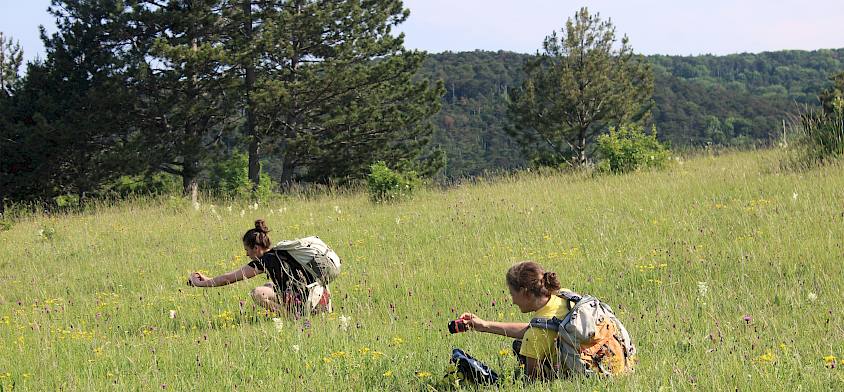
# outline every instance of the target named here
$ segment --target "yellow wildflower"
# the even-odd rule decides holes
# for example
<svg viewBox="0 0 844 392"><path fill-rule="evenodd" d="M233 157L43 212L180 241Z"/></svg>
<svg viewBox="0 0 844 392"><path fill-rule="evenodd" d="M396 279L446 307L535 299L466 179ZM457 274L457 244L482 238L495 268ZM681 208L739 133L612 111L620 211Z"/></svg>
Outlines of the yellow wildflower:
<svg viewBox="0 0 844 392"><path fill-rule="evenodd" d="M824 362L825 362L828 364L836 362L837 359L836 356L832 355L828 355L823 357Z"/></svg>
<svg viewBox="0 0 844 392"><path fill-rule="evenodd" d="M416 373L416 376L420 378L426 378L431 376L432 374L429 372L425 371L421 371Z"/></svg>
<svg viewBox="0 0 844 392"><path fill-rule="evenodd" d="M762 363L770 363L776 360L776 356L769 350L767 350L766 353L757 357L757 361L761 362Z"/></svg>
<svg viewBox="0 0 844 392"><path fill-rule="evenodd" d="M393 373L392 374L392 370L389 370L383 373L383 377L391 377Z"/></svg>
<svg viewBox="0 0 844 392"><path fill-rule="evenodd" d="M498 354L501 356L506 356L510 355L510 350L505 348L500 350L499 350Z"/></svg>

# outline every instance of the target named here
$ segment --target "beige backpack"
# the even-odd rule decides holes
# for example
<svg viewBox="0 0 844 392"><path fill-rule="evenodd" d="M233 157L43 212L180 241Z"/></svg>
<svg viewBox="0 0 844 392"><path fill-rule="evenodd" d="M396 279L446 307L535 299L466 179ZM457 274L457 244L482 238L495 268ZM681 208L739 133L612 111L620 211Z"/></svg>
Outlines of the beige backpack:
<svg viewBox="0 0 844 392"><path fill-rule="evenodd" d="M555 330L557 334L556 342L559 363L555 364L555 368L567 375L618 375L632 372L635 360L636 350L628 331L615 315L609 306L594 297L584 296L568 291L562 291L556 295L563 298L570 306L569 312L562 318L535 318L530 321L531 327Z"/></svg>
<svg viewBox="0 0 844 392"><path fill-rule="evenodd" d="M317 278L322 285L326 285L340 274L341 261L338 255L319 238L314 236L298 239L281 241L274 248L286 251L307 271Z"/></svg>

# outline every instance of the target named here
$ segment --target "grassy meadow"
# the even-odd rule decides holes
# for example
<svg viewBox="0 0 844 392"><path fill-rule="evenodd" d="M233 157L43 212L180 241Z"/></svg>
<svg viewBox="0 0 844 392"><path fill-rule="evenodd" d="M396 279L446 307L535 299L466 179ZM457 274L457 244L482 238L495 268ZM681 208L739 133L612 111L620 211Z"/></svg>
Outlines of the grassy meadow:
<svg viewBox="0 0 844 392"><path fill-rule="evenodd" d="M203 202L196 208L181 200L142 201L99 207L93 213L26 218L0 234L0 390L68 391L87 390L449 390L445 374L452 347L461 347L505 375L505 390L839 390L844 389L844 247L844 171L837 165L798 173L777 171L777 151L693 157L664 171L615 176L528 173L441 190L424 190L411 201L374 206L363 193L307 198L287 198L256 206L243 202ZM491 320L528 321L509 300L503 274L512 263L529 258L560 274L562 286L597 296L613 306L632 334L640 352L636 373L616 379L562 380L550 386L512 381L514 363L508 338L478 333L449 334L445 324L465 310ZM267 219L273 241L318 234L344 259L342 276L332 285L335 313L303 319L284 318L279 322L253 306L247 292L267 280L262 276L222 288L202 289L185 286L186 275L196 269L215 276L247 262L239 239L257 217Z"/></svg>

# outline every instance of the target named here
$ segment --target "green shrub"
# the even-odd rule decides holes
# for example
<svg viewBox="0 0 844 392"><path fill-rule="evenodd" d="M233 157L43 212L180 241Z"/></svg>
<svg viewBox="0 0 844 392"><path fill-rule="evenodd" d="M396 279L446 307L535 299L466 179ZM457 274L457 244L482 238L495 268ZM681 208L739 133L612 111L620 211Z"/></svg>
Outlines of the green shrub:
<svg viewBox="0 0 844 392"><path fill-rule="evenodd" d="M670 157L670 152L667 147L657 140L655 126L650 134L645 133L643 127L638 125L626 125L618 128L611 128L608 134L600 135L597 140L597 152L601 160L598 165L598 170L603 172L624 173L647 168L661 169L668 165Z"/></svg>
<svg viewBox="0 0 844 392"><path fill-rule="evenodd" d="M811 165L839 158L844 152L844 99L836 97L832 103L831 110L810 109L800 114L793 125L797 132L797 148L802 151L800 159L804 161L803 163Z"/></svg>
<svg viewBox="0 0 844 392"><path fill-rule="evenodd" d="M212 192L225 196L236 198L248 198L254 195L251 194L252 185L248 177L248 156L244 153L235 153L230 158L220 161L212 166L208 185ZM259 186L257 192L254 196L259 200L266 201L272 194L277 185L268 174L261 172L259 179Z"/></svg>
<svg viewBox="0 0 844 392"><path fill-rule="evenodd" d="M177 194L182 191L182 185L179 176L160 172L148 175L139 175L135 176L125 175L119 177L111 183L107 184L104 188L105 193L114 195L121 198L125 198L131 195L156 195Z"/></svg>
<svg viewBox="0 0 844 392"><path fill-rule="evenodd" d="M417 188L421 185L421 181L415 171L411 171L402 173L391 170L382 160L371 165L367 181L368 189L371 200L375 202L385 202L400 199L409 198Z"/></svg>

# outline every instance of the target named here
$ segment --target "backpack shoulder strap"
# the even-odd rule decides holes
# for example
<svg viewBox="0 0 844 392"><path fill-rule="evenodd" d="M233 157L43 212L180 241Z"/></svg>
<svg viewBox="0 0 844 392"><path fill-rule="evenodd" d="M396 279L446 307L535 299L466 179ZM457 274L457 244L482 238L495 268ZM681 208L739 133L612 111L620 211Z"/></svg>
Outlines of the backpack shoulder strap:
<svg viewBox="0 0 844 392"><path fill-rule="evenodd" d="M571 311L578 302L583 298L581 295L571 291L565 290L561 290L556 294L566 301L567 310Z"/></svg>
<svg viewBox="0 0 844 392"><path fill-rule="evenodd" d="M576 302L574 303L578 302L582 299L581 295L574 292L565 290L560 290L557 295L569 301Z"/></svg>
<svg viewBox="0 0 844 392"><path fill-rule="evenodd" d="M532 327L557 331L559 327L563 320L555 317L549 318L537 317L530 320L529 326Z"/></svg>

